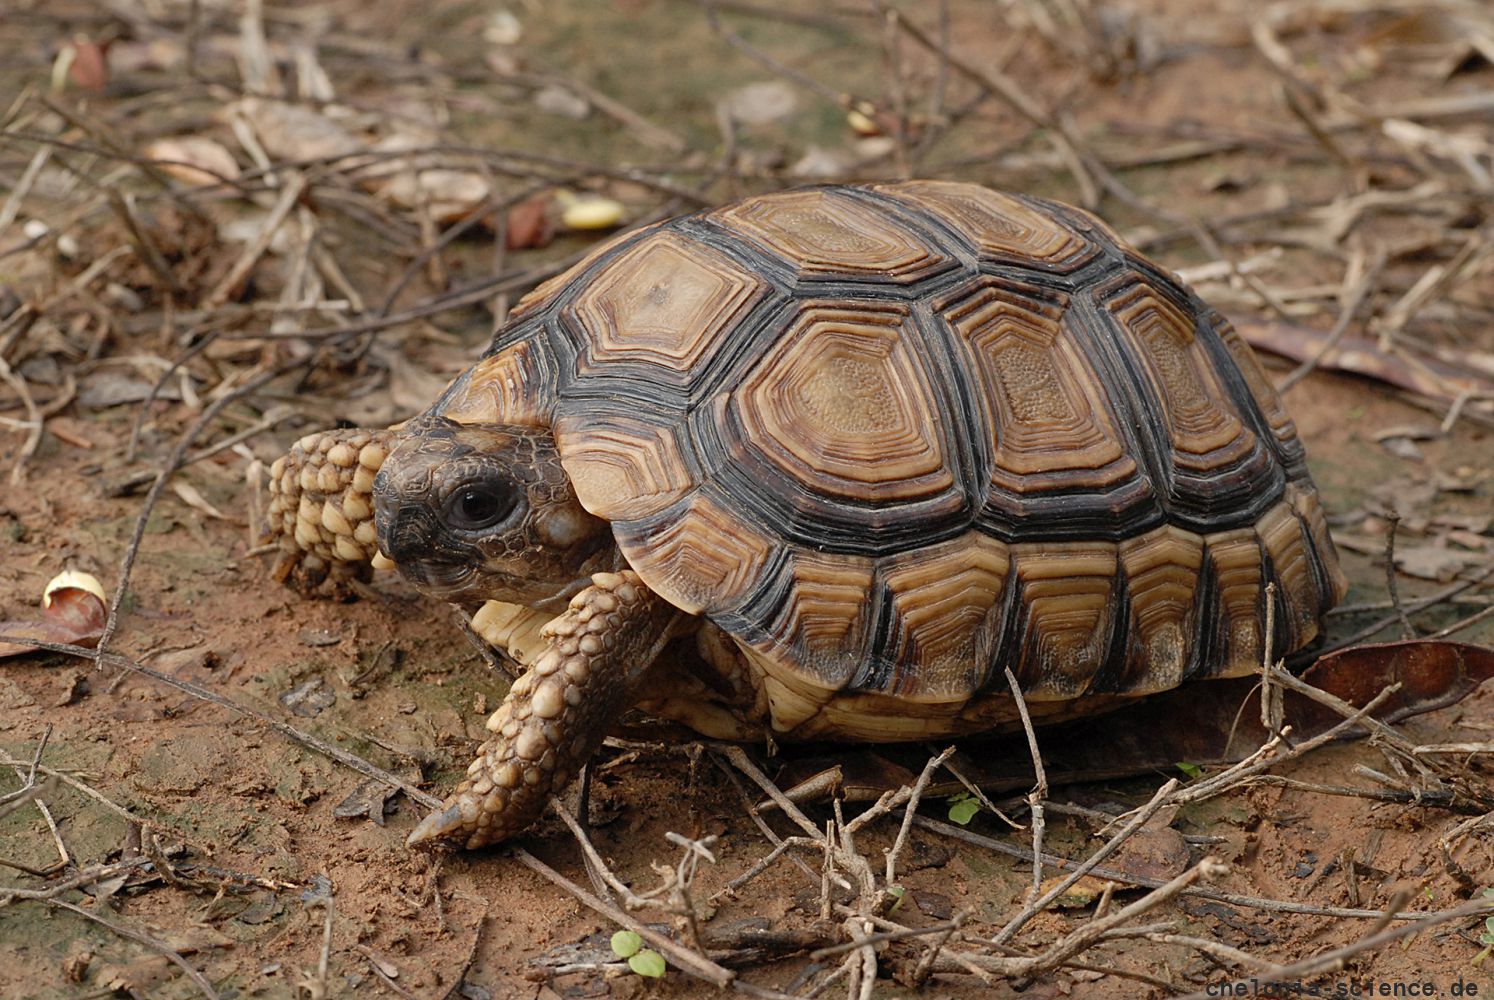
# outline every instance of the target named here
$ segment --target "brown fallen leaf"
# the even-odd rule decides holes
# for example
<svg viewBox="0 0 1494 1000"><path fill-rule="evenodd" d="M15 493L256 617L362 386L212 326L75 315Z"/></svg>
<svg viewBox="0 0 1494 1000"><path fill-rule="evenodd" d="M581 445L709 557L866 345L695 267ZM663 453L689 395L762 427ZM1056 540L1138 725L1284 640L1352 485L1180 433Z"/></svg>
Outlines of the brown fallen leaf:
<svg viewBox="0 0 1494 1000"><path fill-rule="evenodd" d="M162 170L175 179L192 186L211 186L238 179L241 173L238 164L228 149L214 140L201 136L179 136L159 139L148 144L143 151L146 157L157 162Z"/></svg>
<svg viewBox="0 0 1494 1000"><path fill-rule="evenodd" d="M59 64L65 65L67 78L74 86L96 93L102 92L108 83L109 74L106 56L109 44L92 41L86 35L78 34L64 48L58 59Z"/></svg>
<svg viewBox="0 0 1494 1000"><path fill-rule="evenodd" d="M510 208L507 215L505 240L507 249L518 250L544 247L554 239L555 229L550 217L551 198L547 195L541 195L523 201Z"/></svg>
<svg viewBox="0 0 1494 1000"><path fill-rule="evenodd" d="M179 976L179 971L170 960L162 956L150 956L125 963L101 965L95 975L95 983L114 991L127 992L137 996L154 994L167 983Z"/></svg>
<svg viewBox="0 0 1494 1000"><path fill-rule="evenodd" d="M1414 577L1442 582L1452 581L1464 568L1483 562L1486 557L1479 553L1429 545L1399 546L1395 552L1395 565L1399 571Z"/></svg>
<svg viewBox="0 0 1494 1000"><path fill-rule="evenodd" d="M319 111L303 106L266 98L248 97L227 106L222 113L230 123L236 115L249 124L263 149L273 159L285 162L341 158L366 150L365 145L340 123Z"/></svg>
<svg viewBox="0 0 1494 1000"><path fill-rule="evenodd" d="M1139 884L1160 881L1165 882L1183 873L1191 863L1191 850L1184 836L1177 830L1158 822L1158 816L1127 838L1106 863L1107 868L1136 878Z"/></svg>
<svg viewBox="0 0 1494 1000"><path fill-rule="evenodd" d="M1474 396L1494 389L1494 379L1483 369L1487 359L1477 352L1469 351L1447 359L1418 358L1381 351L1373 339L1349 336L1343 338L1317 362L1317 367L1325 370L1346 372L1377 380L1430 398L1450 402L1464 395ZM1277 354L1299 362L1316 357L1327 344L1328 334L1323 331L1288 323L1242 322L1236 325L1242 337L1255 349Z"/></svg>
<svg viewBox="0 0 1494 1000"><path fill-rule="evenodd" d="M38 648L25 640L93 647L101 636L107 619L107 608L104 589L97 579L88 574L75 571L66 571L53 579L44 590L41 620L0 622L0 636L23 641L0 641L0 659L29 653Z"/></svg>

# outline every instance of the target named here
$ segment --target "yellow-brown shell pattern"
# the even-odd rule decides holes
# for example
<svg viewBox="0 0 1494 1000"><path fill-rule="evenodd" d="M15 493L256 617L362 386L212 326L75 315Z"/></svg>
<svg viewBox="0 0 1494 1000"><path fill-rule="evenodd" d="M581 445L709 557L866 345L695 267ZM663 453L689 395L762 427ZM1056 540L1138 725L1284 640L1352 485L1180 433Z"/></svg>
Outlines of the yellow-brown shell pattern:
<svg viewBox="0 0 1494 1000"><path fill-rule="evenodd" d="M1256 669L1268 641L1279 654L1307 643L1345 587L1295 429L1265 375L1229 323L1091 216L1067 206L951 182L922 181L861 187L826 186L762 196L623 236L532 296L485 357L437 405L450 418L550 426L581 504L612 523L622 553L648 586L681 609L709 617L749 649L752 659L797 692L876 694L947 707L1002 686L1009 665L1033 702L1167 689L1191 677L1233 675ZM1276 635L1264 636L1267 584L1275 584Z"/></svg>

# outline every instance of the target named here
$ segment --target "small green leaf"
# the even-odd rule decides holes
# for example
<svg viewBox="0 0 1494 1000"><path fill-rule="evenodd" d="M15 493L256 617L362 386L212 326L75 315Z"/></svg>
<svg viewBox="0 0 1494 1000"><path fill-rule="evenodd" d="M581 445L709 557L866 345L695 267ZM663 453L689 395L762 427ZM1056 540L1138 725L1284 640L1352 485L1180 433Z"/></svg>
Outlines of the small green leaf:
<svg viewBox="0 0 1494 1000"><path fill-rule="evenodd" d="M636 932L629 930L619 930L612 935L610 941L613 952L621 958L628 959L637 955L644 944L641 938Z"/></svg>
<svg viewBox="0 0 1494 1000"><path fill-rule="evenodd" d="M628 960L628 964L631 970L641 976L652 978L660 978L664 976L667 967L664 959L658 953L648 949L644 949L631 956Z"/></svg>
<svg viewBox="0 0 1494 1000"><path fill-rule="evenodd" d="M1187 762L1179 762L1175 764L1177 769L1181 771L1191 779L1195 779L1200 778L1203 772L1199 765Z"/></svg>
<svg viewBox="0 0 1494 1000"><path fill-rule="evenodd" d="M896 913L901 907L905 901L906 891L904 887L898 884L892 884L887 889L887 894L896 900L889 909L888 914Z"/></svg>
<svg viewBox="0 0 1494 1000"><path fill-rule="evenodd" d="M980 803L976 798L968 793L961 793L949 798L948 818L953 822L962 826L968 824L980 810Z"/></svg>

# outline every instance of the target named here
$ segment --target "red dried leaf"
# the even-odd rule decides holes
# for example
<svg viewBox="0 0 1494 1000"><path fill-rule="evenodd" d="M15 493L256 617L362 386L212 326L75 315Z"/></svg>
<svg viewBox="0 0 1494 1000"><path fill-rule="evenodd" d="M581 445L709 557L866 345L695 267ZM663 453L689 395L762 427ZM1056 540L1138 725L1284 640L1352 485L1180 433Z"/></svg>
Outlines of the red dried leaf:
<svg viewBox="0 0 1494 1000"><path fill-rule="evenodd" d="M107 44L101 45L79 34L70 44L74 56L68 69L68 78L75 86L95 93L103 91L108 82L109 74L106 58Z"/></svg>
<svg viewBox="0 0 1494 1000"><path fill-rule="evenodd" d="M525 200L509 209L506 222L506 245L508 250L517 250L544 247L554 239L555 230L549 214L551 200L549 196L538 196Z"/></svg>
<svg viewBox="0 0 1494 1000"><path fill-rule="evenodd" d="M107 619L107 608L103 599L83 586L65 586L49 589L40 621L0 621L0 635L8 638L94 647L101 636ZM24 642L0 641L0 660L34 651L38 647Z"/></svg>

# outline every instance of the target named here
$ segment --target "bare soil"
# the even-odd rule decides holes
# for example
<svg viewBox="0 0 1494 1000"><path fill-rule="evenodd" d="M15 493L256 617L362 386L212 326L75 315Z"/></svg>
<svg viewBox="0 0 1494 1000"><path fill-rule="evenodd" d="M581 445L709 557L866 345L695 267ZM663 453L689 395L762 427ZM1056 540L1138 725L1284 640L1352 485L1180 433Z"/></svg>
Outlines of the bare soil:
<svg viewBox="0 0 1494 1000"><path fill-rule="evenodd" d="M1076 179L1071 157L1094 153L1125 187L1101 193L1098 210L1237 321L1324 335L1348 307L1348 336L1383 360L1378 378L1333 370L1351 363L1330 355L1286 394L1332 516L1358 609L1329 617L1330 642L1387 617L1386 546L1394 529L1401 604L1476 581L1409 618L1424 636L1488 609L1494 550L1494 261L1487 179L1494 168L1494 22L1479 4L1293 4L1263 39L1256 5L1149 0L1128 5L950 2L944 61L865 5L800 10L723 4L718 16L769 64L714 31L706 7L674 0L495 6L447 0L270 5L258 30L239 4L12 2L0 43L0 591L0 621L36 618L43 585L64 567L88 570L125 598L109 652L292 727L438 794L459 776L505 686L463 636L451 612L386 576L356 602L306 601L269 582L251 501L266 465L307 429L408 417L477 352L514 296L597 239L565 230L547 247L508 247L484 225L441 243L450 223L371 184L335 153L254 151L228 112L248 89L289 97L356 137L414 135L435 164L481 180L495 202L566 188L618 199L632 221L821 176L947 175L1079 201L1104 171ZM366 777L259 719L114 663L42 652L0 662L1 795L21 787L42 741L43 801L0 812L0 997L694 997L717 992L675 966L659 981L634 975L607 947L616 925L504 849L465 854L410 853L402 842L422 811L401 794L371 796ZM1208 855L1230 866L1209 885L1241 897L1316 908L1448 910L1494 887L1494 825L1488 810L1494 689L1396 727L1411 744L1479 743L1457 765L1478 797L1427 795L1428 774L1398 773L1371 741L1333 745L1271 771L1300 785L1245 784L1148 827L1170 854L1144 862L1167 879ZM824 921L820 856L794 851L730 892L725 887L771 851L742 776L687 739L618 743L595 766L589 801L592 842L613 873L641 893L682 855L665 833L717 840L689 886L705 948L752 987L805 997L847 957L805 952L843 939L840 920ZM959 967L912 985L929 936L881 944L873 997L1164 997L1251 979L1238 953L1281 966L1351 946L1390 922L1181 896L1133 920L1167 927L1099 943L1037 979L980 978ZM903 853L896 921L915 928L961 919L949 949L1003 955L983 944L1022 908L1032 866L920 827ZM1494 995L1494 971L1477 914L1344 959L1341 968L1300 978L1323 995ZM154 139L210 136L232 153L243 177L209 193L153 173L139 161ZM1144 803L1173 773L1051 791L1051 800L1115 814ZM525 851L592 893L576 838L553 816L521 840ZM1093 897L1036 915L1009 944L1032 955L1098 917ZM176 472L148 511L144 486L203 415L192 449L266 423L245 441ZM1104 840L1096 814L1048 811L1045 850L1084 859ZM1020 829L982 809L966 829L1020 848L1032 845L1022 802L1005 803ZM858 137L839 95L873 101L873 119L906 122L905 134ZM998 71L1036 98L1037 124L971 81ZM863 828L856 846L879 872L903 812ZM62 879L144 855L155 863L52 892ZM905 9L937 47L943 4ZM1494 644L1494 618L1483 616L1452 638ZM718 109L727 97L748 101L740 122L723 134ZM282 374L211 411L224 394L279 365ZM231 279L271 218L278 232L236 280ZM636 916L689 943L669 913L647 909ZM142 518L145 529L126 585L120 563ZM305 193L275 220L276 199L299 177ZM1278 381L1314 350L1267 361ZM1087 145L1075 155L1052 141L1066 127ZM772 811L761 822L782 837L800 832ZM252 69L259 37L275 72ZM946 803L926 800L921 813L945 821ZM85 73L104 40L104 77ZM1111 912L1141 895L1120 887Z"/></svg>

